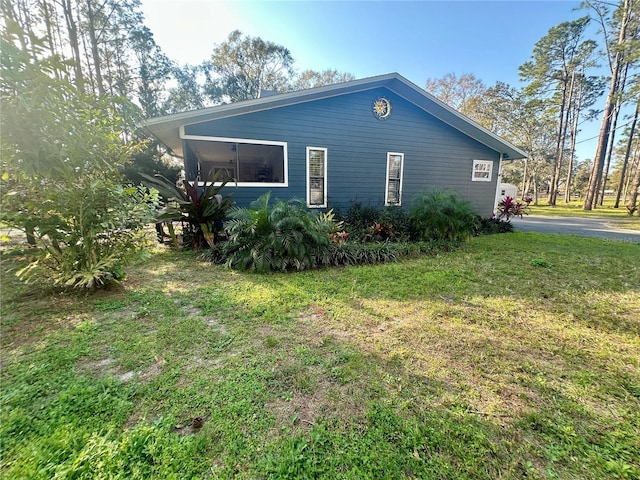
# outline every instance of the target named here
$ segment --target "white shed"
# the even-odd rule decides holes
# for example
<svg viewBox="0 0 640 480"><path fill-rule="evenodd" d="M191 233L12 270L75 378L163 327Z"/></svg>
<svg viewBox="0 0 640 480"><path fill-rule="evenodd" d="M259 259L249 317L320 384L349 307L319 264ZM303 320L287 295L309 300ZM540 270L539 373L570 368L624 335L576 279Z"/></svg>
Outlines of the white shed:
<svg viewBox="0 0 640 480"><path fill-rule="evenodd" d="M499 190L498 201L500 201L507 196L517 199L518 189L516 185L509 184L505 183L500 183Z"/></svg>

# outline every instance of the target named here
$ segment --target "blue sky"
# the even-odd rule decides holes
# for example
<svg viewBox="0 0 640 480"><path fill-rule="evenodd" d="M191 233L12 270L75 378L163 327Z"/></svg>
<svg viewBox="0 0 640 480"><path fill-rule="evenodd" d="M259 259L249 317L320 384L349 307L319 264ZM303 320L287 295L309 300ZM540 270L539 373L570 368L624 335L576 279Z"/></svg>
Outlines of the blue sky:
<svg viewBox="0 0 640 480"><path fill-rule="evenodd" d="M534 46L554 25L586 15L585 11L577 11L580 1L375 1L261 1L141 0L146 22L157 42L170 58L180 63L199 63L209 58L215 43L220 43L235 29L287 47L292 52L297 70L308 69L321 70L332 68L351 73L360 78L392 72L397 72L424 89L426 78L438 78L450 73L472 73L489 86L499 80L520 87L518 67L530 58ZM597 140L585 140L598 134L599 122L584 125L577 148L579 159L592 158Z"/></svg>

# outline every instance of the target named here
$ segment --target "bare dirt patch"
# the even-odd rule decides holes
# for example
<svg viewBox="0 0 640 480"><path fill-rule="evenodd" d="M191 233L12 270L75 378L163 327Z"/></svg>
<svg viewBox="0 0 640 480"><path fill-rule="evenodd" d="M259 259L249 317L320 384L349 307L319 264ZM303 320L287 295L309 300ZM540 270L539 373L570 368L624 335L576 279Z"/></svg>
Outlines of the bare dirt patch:
<svg viewBox="0 0 640 480"><path fill-rule="evenodd" d="M117 378L122 382L127 382L132 380L137 376L143 381L148 381L162 373L165 362L164 358L160 357L156 357L151 365L142 371L124 371L122 367L112 358L108 357L100 360L86 360L78 362L78 368L82 371L100 378L109 377L113 377Z"/></svg>
<svg viewBox="0 0 640 480"><path fill-rule="evenodd" d="M364 413L361 405L355 404L354 397L350 395L346 386L339 385L324 377L311 392L294 391L290 398L278 398L266 403L264 409L275 416L274 432L287 428L300 432L307 432L319 423L326 416L340 419L343 424L349 423L352 419Z"/></svg>

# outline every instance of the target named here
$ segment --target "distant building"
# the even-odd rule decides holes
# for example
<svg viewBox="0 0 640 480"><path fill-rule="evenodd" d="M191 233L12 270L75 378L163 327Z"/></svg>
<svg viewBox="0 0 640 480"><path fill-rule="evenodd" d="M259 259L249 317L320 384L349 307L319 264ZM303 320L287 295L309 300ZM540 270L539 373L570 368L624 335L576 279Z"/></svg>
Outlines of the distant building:
<svg viewBox="0 0 640 480"><path fill-rule="evenodd" d="M225 178L234 178L238 184L225 187L239 205L246 206L269 189L273 198L289 199L295 197L305 199L309 208L346 208L354 201L373 206L408 206L414 194L437 189L452 189L473 203L480 215L491 216L498 199L502 160L524 158L525 153L469 119L396 73L305 90L280 94L146 120L142 126L184 161L186 180L206 182L218 171Z"/></svg>
<svg viewBox="0 0 640 480"><path fill-rule="evenodd" d="M507 196L512 198L517 199L518 194L518 190L517 186L510 184L505 183L501 183L499 187L499 192L498 199L499 201L503 199Z"/></svg>

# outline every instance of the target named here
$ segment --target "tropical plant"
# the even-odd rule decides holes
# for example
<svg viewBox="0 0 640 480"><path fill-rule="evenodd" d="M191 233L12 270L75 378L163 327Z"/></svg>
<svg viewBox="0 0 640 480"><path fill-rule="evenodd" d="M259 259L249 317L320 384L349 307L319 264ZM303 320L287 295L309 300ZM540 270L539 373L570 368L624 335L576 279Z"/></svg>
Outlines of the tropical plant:
<svg viewBox="0 0 640 480"><path fill-rule="evenodd" d="M501 221L509 222L513 217L518 216L522 218L523 215L528 213L527 210L532 200L530 197L525 197L524 202L516 201L512 196L506 196L498 203L497 210L497 214L496 218Z"/></svg>
<svg viewBox="0 0 640 480"><path fill-rule="evenodd" d="M359 232L365 232L368 227L375 223L380 216L381 213L379 209L371 206L365 206L358 202L352 202L344 215L344 220L350 231L354 233Z"/></svg>
<svg viewBox="0 0 640 480"><path fill-rule="evenodd" d="M375 264L393 262L402 258L413 257L438 251L446 250L450 245L445 242L382 242L360 243L333 243L328 250L324 251L316 257L316 266L321 267Z"/></svg>
<svg viewBox="0 0 640 480"><path fill-rule="evenodd" d="M179 188L164 176L158 174L152 177L144 173L140 173L147 186L156 190L167 200L157 217L157 221L179 221L186 222L185 244L195 249L206 247L212 248L216 242L216 237L221 229L222 223L235 203L229 194L224 196L220 193L230 180L218 182L221 172L218 172L207 186L199 188L197 179L193 183L183 179L181 183L184 189Z"/></svg>
<svg viewBox="0 0 640 480"><path fill-rule="evenodd" d="M302 270L314 267L318 256L322 256L331 243L329 237L336 227L332 217L325 215L321 216L308 210L303 202L295 199L287 201L278 200L270 207L270 191L251 203L249 208L237 209L231 212L231 219L224 226L229 239L222 247L224 257L228 266L244 270L263 272L269 271Z"/></svg>
<svg viewBox="0 0 640 480"><path fill-rule="evenodd" d="M56 200L47 199L42 206L50 209L40 218L34 219L38 227L34 231L36 249L32 251L29 264L17 272L19 278L28 283L48 282L56 286L75 288L94 288L126 279L124 268L133 257L143 252L150 242L142 228L152 221L158 196L141 187L125 187L106 180L96 180L86 189L80 183L75 190L65 185L60 186Z"/></svg>
<svg viewBox="0 0 640 480"><path fill-rule="evenodd" d="M471 203L458 197L455 192L441 191L419 194L413 200L409 212L409 217L413 233L416 238L423 241L437 240L458 243L462 242L473 234L476 214Z"/></svg>
<svg viewBox="0 0 640 480"><path fill-rule="evenodd" d="M402 209L397 207L388 207L381 209L370 206L364 206L358 202L352 202L350 206L343 217L344 222L351 238L364 242L387 241L404 241L409 239L409 224L406 212Z"/></svg>

